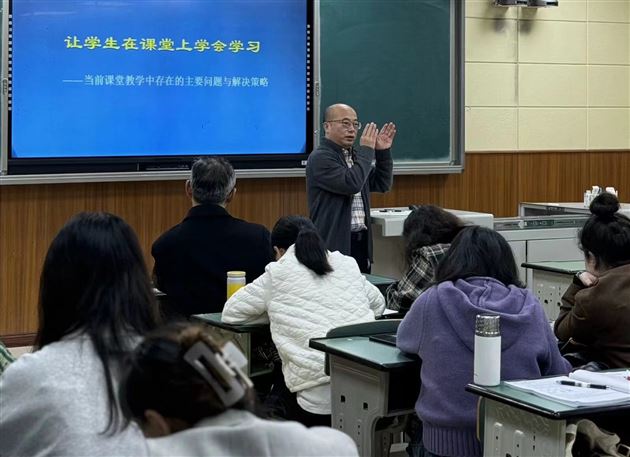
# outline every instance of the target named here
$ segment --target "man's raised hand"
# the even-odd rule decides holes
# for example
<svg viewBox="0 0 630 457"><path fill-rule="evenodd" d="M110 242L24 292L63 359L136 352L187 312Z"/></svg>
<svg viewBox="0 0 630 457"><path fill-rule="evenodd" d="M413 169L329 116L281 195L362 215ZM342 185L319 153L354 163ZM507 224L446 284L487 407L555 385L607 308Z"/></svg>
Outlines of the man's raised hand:
<svg viewBox="0 0 630 457"><path fill-rule="evenodd" d="M375 150L375 148L379 134L376 124L372 122L370 122L365 125L360 140L360 145L369 147Z"/></svg>
<svg viewBox="0 0 630 457"><path fill-rule="evenodd" d="M380 150L388 149L392 146L394 138L396 134L396 127L394 123L391 122L384 124L377 136L375 145L375 149Z"/></svg>

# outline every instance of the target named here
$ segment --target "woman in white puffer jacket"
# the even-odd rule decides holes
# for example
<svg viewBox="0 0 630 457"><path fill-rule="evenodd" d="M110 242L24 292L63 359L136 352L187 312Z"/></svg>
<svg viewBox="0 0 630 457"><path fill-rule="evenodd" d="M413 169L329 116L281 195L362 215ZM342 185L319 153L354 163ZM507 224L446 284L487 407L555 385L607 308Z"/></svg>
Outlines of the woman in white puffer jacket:
<svg viewBox="0 0 630 457"><path fill-rule="evenodd" d="M300 405L287 414L289 419L297 420L307 425L330 424L330 379L324 372L324 353L308 347L310 338L325 337L330 329L344 325L370 321L381 315L385 306L384 298L378 289L362 275L355 260L338 252L328 252L323 241L310 219L299 216L286 216L277 221L270 237L278 260L269 264L261 276L232 295L225 305L221 319L227 323L249 323L269 320L272 338L278 350L282 363L282 370L290 398L282 400Z"/></svg>

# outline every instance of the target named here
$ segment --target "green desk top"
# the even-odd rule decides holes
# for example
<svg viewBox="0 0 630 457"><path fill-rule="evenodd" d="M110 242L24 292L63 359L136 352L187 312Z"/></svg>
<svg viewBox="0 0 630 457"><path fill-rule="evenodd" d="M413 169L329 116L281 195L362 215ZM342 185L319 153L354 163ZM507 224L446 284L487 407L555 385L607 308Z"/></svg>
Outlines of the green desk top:
<svg viewBox="0 0 630 457"><path fill-rule="evenodd" d="M392 278L371 274L365 274L366 273L363 274L370 283L378 287L379 286L384 286L397 282L397 280Z"/></svg>
<svg viewBox="0 0 630 457"><path fill-rule="evenodd" d="M191 319L199 321L209 325L231 331L237 333L269 332L269 323L259 324L229 324L221 321L221 313L208 313L206 314L191 315Z"/></svg>
<svg viewBox="0 0 630 457"><path fill-rule="evenodd" d="M320 350L329 354L353 361L383 371L388 371L397 368L409 367L420 363L418 359L410 355L402 353L398 348L385 344L372 341L366 336L358 336L354 337L324 338L311 339L309 347Z"/></svg>
<svg viewBox="0 0 630 457"><path fill-rule="evenodd" d="M526 262L522 263L522 267L532 269L552 272L569 275L573 275L577 272L585 269L585 262L581 260L579 261L556 261L534 262Z"/></svg>
<svg viewBox="0 0 630 457"><path fill-rule="evenodd" d="M465 390L487 398L503 403L552 419L565 419L579 416L623 410L630 410L630 403L615 405L602 406L574 407L543 398L531 393L512 388L502 383L500 385L491 387L469 384Z"/></svg>

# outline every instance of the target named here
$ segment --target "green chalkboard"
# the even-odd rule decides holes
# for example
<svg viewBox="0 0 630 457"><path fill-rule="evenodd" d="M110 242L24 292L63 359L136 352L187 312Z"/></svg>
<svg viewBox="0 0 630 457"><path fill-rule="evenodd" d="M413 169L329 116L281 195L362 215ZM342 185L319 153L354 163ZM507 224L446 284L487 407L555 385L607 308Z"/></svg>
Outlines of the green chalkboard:
<svg viewBox="0 0 630 457"><path fill-rule="evenodd" d="M361 121L373 121L379 124L392 120L397 124L398 131L393 150L396 167L403 165L443 164L448 167L460 165L463 153L463 103L462 64L463 0L320 0L320 71L321 79L320 114L330 104L341 102L354 106Z"/></svg>

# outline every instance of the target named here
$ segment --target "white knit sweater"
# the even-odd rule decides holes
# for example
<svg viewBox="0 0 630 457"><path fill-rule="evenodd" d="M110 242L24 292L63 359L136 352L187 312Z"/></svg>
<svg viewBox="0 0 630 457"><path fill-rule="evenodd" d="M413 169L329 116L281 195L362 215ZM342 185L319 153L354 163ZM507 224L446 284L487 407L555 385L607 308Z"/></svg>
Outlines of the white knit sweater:
<svg viewBox="0 0 630 457"><path fill-rule="evenodd" d="M51 344L32 354L25 354L9 366L0 378L0 456L26 456L30 457L55 455L60 456L146 456L145 440L137 426L132 425L121 433L111 436L99 433L106 428L108 416L108 403L103 366L87 336L73 336Z"/></svg>

